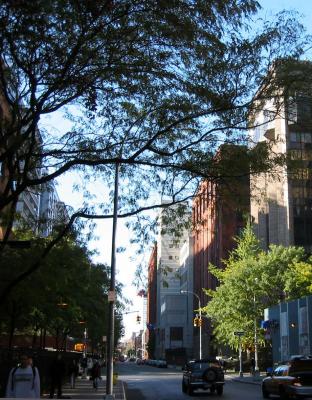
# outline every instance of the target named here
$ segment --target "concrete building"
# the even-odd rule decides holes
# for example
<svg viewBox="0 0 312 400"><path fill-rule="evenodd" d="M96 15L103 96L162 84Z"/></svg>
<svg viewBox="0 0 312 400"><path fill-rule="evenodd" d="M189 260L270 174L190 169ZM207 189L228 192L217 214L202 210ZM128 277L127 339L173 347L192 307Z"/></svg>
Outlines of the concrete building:
<svg viewBox="0 0 312 400"><path fill-rule="evenodd" d="M146 340L148 355L150 359L155 359L155 331L157 320L157 243L155 243L152 249L148 264L148 279L147 302L147 331Z"/></svg>
<svg viewBox="0 0 312 400"><path fill-rule="evenodd" d="M67 209L65 203L61 202L58 195L54 182L51 181L43 185L41 192L40 203L40 217L39 232L41 236L46 237L52 233L54 226L61 223L65 223L69 219Z"/></svg>
<svg viewBox="0 0 312 400"><path fill-rule="evenodd" d="M303 246L310 253L312 249L312 118L312 102L310 93L304 94L304 88L300 90L284 91L265 101L255 116L255 123L256 127L251 130L251 138L254 146L265 142L270 144L273 153L289 157L289 163L284 166L277 166L270 172L253 176L251 180L251 213L255 226L255 233L261 241L263 248L267 249L270 244L278 244L286 246L293 245ZM293 78L295 73L296 78L304 83L304 68L307 63L296 63L288 74ZM276 74L280 73L277 67Z"/></svg>
<svg viewBox="0 0 312 400"><path fill-rule="evenodd" d="M168 223L171 218L170 213L180 206L176 205L162 210L160 214L159 233L157 244L157 282L156 299L157 305L155 335L155 357L159 359L165 359L170 363L179 363L186 358L185 340L186 320L187 296L180 294L180 249L188 237L188 233L186 229L180 228L178 238L170 231Z"/></svg>
<svg viewBox="0 0 312 400"><path fill-rule="evenodd" d="M13 226L23 226L28 228L32 230L36 234L38 234L39 217L40 209L40 193L37 188L29 188L20 194L16 207L17 218Z"/></svg>
<svg viewBox="0 0 312 400"><path fill-rule="evenodd" d="M195 308L195 301L193 291L193 240L192 236L189 236L182 246L180 252L180 292L183 293L186 298L186 303L185 326L183 333L184 335L183 340L187 359L197 358L199 353L198 342L196 345L194 350L193 334L193 330L198 328L193 328L193 320L196 314Z"/></svg>
<svg viewBox="0 0 312 400"><path fill-rule="evenodd" d="M272 340L273 363L290 360L288 359L293 355L312 355L312 296L308 296L288 302L283 302L275 306L266 309L264 313L264 318L263 327L265 330L267 340Z"/></svg>
<svg viewBox="0 0 312 400"><path fill-rule="evenodd" d="M199 296L202 307L206 305L209 300L208 296L204 293L203 289L208 289L215 290L217 285L217 279L210 273L209 268L210 263L220 268L223 268L222 260L227 258L229 253L233 248L235 244L234 239L245 225L244 214L249 214L249 183L248 172L241 170L237 170L227 185L210 181L203 181L200 186L193 202L193 211L192 215L193 221L193 268L194 278L193 291ZM203 318L202 329L202 354L204 358L213 355L218 351L212 339L213 335L213 329L210 322L207 318ZM222 146L219 151L216 157L221 160L226 159L230 156L234 158L242 157L247 149L241 146ZM198 345L198 341L199 329L194 329L194 349ZM197 300L195 300L195 308L198 308Z"/></svg>

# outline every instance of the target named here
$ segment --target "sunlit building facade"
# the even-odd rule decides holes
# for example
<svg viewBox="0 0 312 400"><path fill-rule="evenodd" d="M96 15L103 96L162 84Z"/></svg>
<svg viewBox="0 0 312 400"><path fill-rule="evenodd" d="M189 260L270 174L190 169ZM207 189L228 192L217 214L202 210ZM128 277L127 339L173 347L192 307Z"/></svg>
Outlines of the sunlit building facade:
<svg viewBox="0 0 312 400"><path fill-rule="evenodd" d="M251 213L255 226L255 231L262 244L263 248L267 249L270 244L278 244L286 246L293 245L303 246L310 253L312 249L312 98L309 90L297 91L289 93L283 93L280 97L267 100L258 114L255 121L256 128L251 130L251 138L254 145L260 145L264 141L271 145L272 152L287 157L288 161L286 165L275 167L272 171L253 176L251 182ZM306 65L299 63L296 67L296 77L300 79L300 67Z"/></svg>
<svg viewBox="0 0 312 400"><path fill-rule="evenodd" d="M247 171L241 171L241 174L232 177L229 185L224 186L220 183L206 180L201 183L196 196L193 202L193 210L192 214L193 222L193 285L194 291L200 299L201 307L205 306L209 300L208 296L204 293L203 289L208 289L215 290L217 286L217 281L208 268L210 263L220 268L224 267L222 260L226 259L235 245L234 237L238 235L245 225L249 211L250 196L249 189L249 177ZM202 351L203 357L214 355L218 351L213 340L213 328L210 320L204 317L202 323ZM247 150L241 146L225 146L220 148L217 156L221 159L225 156L223 151L230 152L232 157L237 157ZM199 339L198 341L199 329L194 327L194 349L198 348ZM198 301L194 297L194 309L199 307Z"/></svg>

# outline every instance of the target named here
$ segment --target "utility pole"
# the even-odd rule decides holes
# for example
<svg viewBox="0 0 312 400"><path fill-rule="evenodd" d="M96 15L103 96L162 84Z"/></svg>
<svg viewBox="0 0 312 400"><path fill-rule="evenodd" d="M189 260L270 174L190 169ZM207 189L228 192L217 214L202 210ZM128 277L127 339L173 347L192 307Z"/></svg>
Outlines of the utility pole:
<svg viewBox="0 0 312 400"><path fill-rule="evenodd" d="M105 400L114 400L113 389L113 362L114 340L114 321L115 295L115 286L116 264L116 237L118 210L118 195L119 173L119 165L117 162L115 170L114 200L113 218L112 237L111 266L110 287L108 296L109 310L108 328L107 355L108 357L107 362L106 385L106 393Z"/></svg>
<svg viewBox="0 0 312 400"><path fill-rule="evenodd" d="M199 349L199 359L202 359L202 319L201 308L201 304L200 297L195 293L191 291L187 290L181 290L180 293L185 294L183 293L188 293L192 294L196 297L198 301L199 311Z"/></svg>
<svg viewBox="0 0 312 400"><path fill-rule="evenodd" d="M254 290L254 295L253 299L254 303L254 311L255 315L254 320L254 338L255 356L255 368L254 373L255 377L258 377L259 375L258 356L258 343L257 326L257 322L256 303L256 294ZM255 282L257 286L258 280L258 278L255 278Z"/></svg>

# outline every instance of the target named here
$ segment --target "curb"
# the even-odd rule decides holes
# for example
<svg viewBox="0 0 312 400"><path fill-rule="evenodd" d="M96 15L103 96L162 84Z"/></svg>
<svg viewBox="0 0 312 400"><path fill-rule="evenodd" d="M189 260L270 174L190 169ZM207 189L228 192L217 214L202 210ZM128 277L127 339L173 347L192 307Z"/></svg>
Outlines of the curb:
<svg viewBox="0 0 312 400"><path fill-rule="evenodd" d="M262 383L262 379L256 381L248 379L249 378L243 379L245 378L233 377L229 376L231 375L226 375L228 380L235 382L246 384L258 385L259 387Z"/></svg>

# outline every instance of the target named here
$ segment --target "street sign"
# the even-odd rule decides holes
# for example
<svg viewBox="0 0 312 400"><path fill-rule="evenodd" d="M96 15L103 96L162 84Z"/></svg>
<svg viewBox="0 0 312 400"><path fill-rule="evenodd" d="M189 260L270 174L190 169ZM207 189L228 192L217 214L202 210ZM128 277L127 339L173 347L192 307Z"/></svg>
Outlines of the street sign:
<svg viewBox="0 0 312 400"><path fill-rule="evenodd" d="M108 294L108 302L115 302L116 294L115 296L115 291L109 291Z"/></svg>
<svg viewBox="0 0 312 400"><path fill-rule="evenodd" d="M244 336L245 332L244 334L244 331L235 331L234 334L236 336Z"/></svg>

